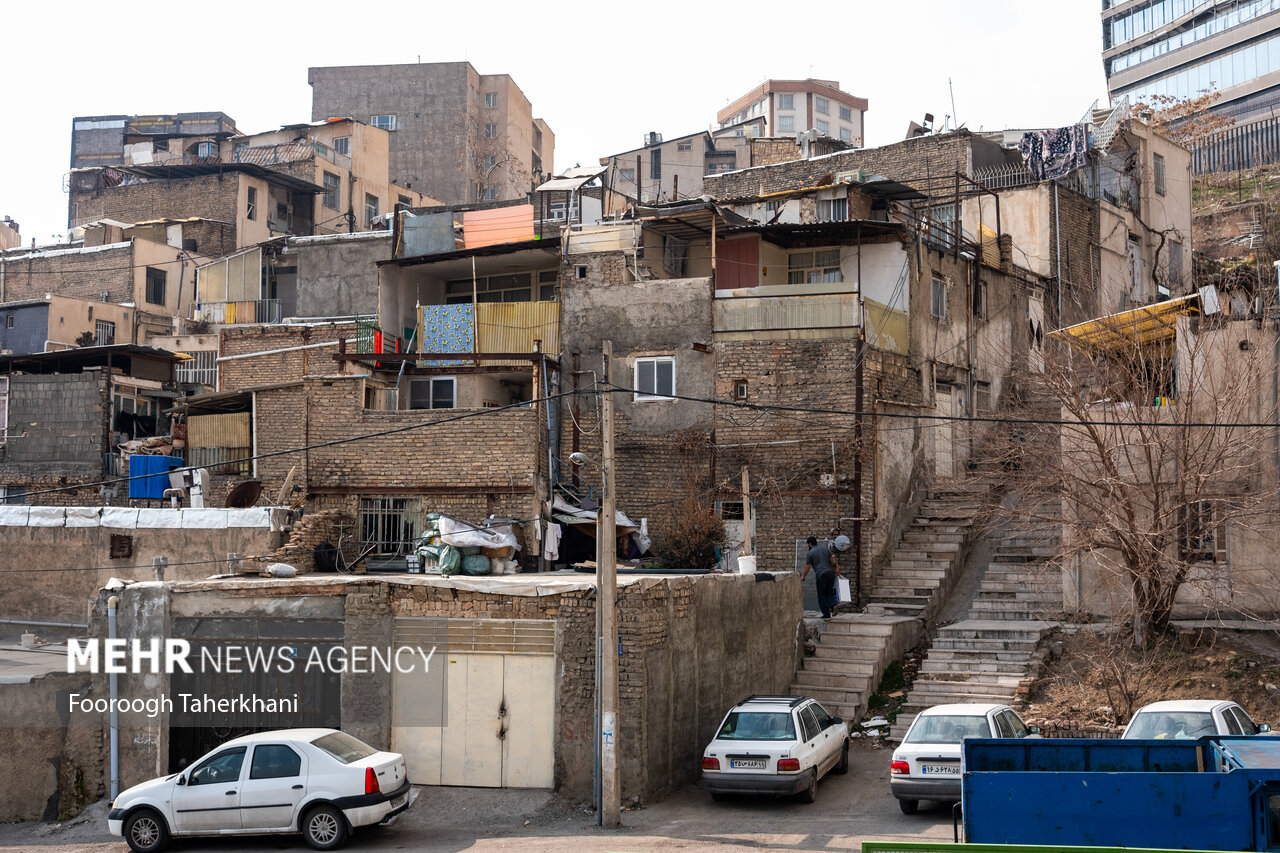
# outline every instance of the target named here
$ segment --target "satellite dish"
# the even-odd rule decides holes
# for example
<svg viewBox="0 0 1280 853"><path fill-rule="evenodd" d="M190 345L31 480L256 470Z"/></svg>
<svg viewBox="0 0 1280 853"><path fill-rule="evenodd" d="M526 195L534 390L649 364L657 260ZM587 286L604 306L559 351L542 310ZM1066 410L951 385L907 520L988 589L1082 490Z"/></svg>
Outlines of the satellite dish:
<svg viewBox="0 0 1280 853"><path fill-rule="evenodd" d="M231 508L246 508L254 506L262 492L262 484L260 480L252 479L240 483L230 490L226 499L226 507Z"/></svg>

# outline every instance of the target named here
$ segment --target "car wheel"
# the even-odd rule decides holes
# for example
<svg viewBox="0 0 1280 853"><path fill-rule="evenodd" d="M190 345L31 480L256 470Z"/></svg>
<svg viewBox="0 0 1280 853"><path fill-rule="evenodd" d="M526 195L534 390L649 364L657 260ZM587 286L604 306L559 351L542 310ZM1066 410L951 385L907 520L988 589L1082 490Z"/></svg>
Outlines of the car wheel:
<svg viewBox="0 0 1280 853"><path fill-rule="evenodd" d="M918 807L918 800L912 799L899 799L898 801L901 812L907 815L916 814Z"/></svg>
<svg viewBox="0 0 1280 853"><path fill-rule="evenodd" d="M800 792L798 796L801 802L808 803L813 803L816 799L816 791L818 778L816 767L810 773L807 787Z"/></svg>
<svg viewBox="0 0 1280 853"><path fill-rule="evenodd" d="M339 810L329 805L321 805L308 812L303 822L302 833L307 844L317 850L332 850L341 847L347 839L347 827L345 818Z"/></svg>
<svg viewBox="0 0 1280 853"><path fill-rule="evenodd" d="M834 768L834 772L838 774L847 774L849 767L849 746L847 742L843 745L840 759Z"/></svg>
<svg viewBox="0 0 1280 853"><path fill-rule="evenodd" d="M142 809L131 814L125 821L123 827L123 835L130 848L137 853L154 853L168 847L169 835L166 824L158 813L150 809Z"/></svg>

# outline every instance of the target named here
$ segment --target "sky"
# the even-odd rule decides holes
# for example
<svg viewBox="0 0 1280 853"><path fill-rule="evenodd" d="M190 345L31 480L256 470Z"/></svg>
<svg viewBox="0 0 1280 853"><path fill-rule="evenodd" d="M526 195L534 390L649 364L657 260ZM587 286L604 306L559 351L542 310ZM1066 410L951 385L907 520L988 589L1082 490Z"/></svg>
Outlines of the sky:
<svg viewBox="0 0 1280 853"><path fill-rule="evenodd" d="M556 134L556 170L638 147L649 130L670 138L710 127L718 109L767 79L835 79L845 91L870 101L864 127L868 147L902 140L909 122L932 112L937 127L961 125L975 131L1076 124L1095 102L1105 103L1099 0L919 0L768 3L650 2L612 6L601 2L477 3L383 0L379 3L307 2L117 5L12 1L0 6L0 27L6 32L5 109L0 136L0 214L20 222L24 245L54 243L65 233L71 125L73 116L222 111L246 134L311 120L308 67L466 60L482 74L510 74Z"/></svg>

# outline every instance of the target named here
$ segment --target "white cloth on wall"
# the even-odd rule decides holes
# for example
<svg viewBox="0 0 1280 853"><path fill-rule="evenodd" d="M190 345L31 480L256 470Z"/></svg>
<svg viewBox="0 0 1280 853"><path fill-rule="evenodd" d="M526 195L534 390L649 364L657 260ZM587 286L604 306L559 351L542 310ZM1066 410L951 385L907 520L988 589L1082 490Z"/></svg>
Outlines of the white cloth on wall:
<svg viewBox="0 0 1280 853"><path fill-rule="evenodd" d="M559 524L552 522L548 522L546 526L546 532L544 540L544 556L547 562L555 562L559 557L559 544L562 530Z"/></svg>

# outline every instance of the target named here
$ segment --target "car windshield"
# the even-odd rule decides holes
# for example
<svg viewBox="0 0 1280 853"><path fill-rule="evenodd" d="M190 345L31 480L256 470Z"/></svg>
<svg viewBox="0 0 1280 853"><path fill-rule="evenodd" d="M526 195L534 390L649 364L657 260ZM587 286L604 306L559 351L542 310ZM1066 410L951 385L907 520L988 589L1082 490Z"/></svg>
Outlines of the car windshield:
<svg viewBox="0 0 1280 853"><path fill-rule="evenodd" d="M328 753L344 764L349 764L374 754L376 750L359 740L343 732L337 731L322 736L312 741L313 745Z"/></svg>
<svg viewBox="0 0 1280 853"><path fill-rule="evenodd" d="M795 740L796 736L792 717L789 712L731 712L726 719L717 737L726 740Z"/></svg>
<svg viewBox="0 0 1280 853"><path fill-rule="evenodd" d="M965 737L990 737L991 733L985 716L963 715L929 715L918 717L904 740L910 743L960 743Z"/></svg>
<svg viewBox="0 0 1280 853"><path fill-rule="evenodd" d="M1192 712L1188 711L1172 712L1144 711L1135 715L1125 736L1132 739L1192 739L1207 735L1217 734L1216 727L1211 712Z"/></svg>

